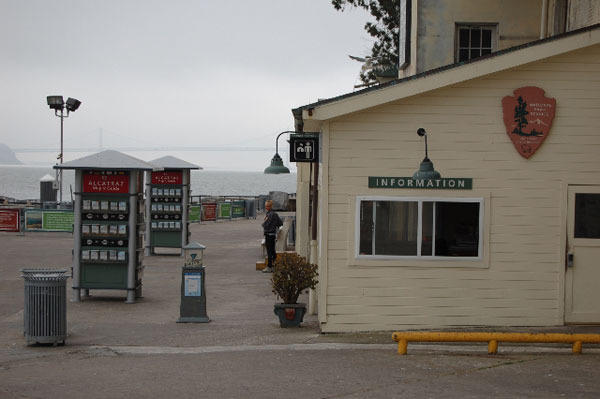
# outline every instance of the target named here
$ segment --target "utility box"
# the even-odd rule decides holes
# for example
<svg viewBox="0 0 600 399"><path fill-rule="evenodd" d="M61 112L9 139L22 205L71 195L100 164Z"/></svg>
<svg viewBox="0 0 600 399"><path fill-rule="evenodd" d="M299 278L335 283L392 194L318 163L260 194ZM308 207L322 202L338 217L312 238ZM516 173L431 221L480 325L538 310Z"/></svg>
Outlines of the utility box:
<svg viewBox="0 0 600 399"><path fill-rule="evenodd" d="M45 202L57 202L57 194L58 190L55 186L56 180L52 175L47 174L40 179L40 202L44 203Z"/></svg>
<svg viewBox="0 0 600 399"><path fill-rule="evenodd" d="M145 255L151 255L155 253L155 248L181 248L189 243L189 221L190 183L191 169L202 169L195 165L171 156L166 156L150 162L162 171L148 171L146 178L146 218L148 222L146 229Z"/></svg>
<svg viewBox="0 0 600 399"><path fill-rule="evenodd" d="M53 166L58 169L75 169L75 183L74 202L73 301L80 301L82 296L89 296L89 289L116 290L127 290L127 303L135 303L136 298L142 297L143 258L144 208L143 187L144 171L156 169L154 165L116 151L108 150L59 165Z"/></svg>

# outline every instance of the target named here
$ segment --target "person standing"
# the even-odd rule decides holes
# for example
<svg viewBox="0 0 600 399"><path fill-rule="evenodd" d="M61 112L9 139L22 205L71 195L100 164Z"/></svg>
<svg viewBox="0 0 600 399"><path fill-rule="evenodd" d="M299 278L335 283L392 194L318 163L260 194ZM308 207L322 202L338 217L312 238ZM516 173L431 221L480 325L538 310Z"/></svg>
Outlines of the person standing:
<svg viewBox="0 0 600 399"><path fill-rule="evenodd" d="M273 200L267 200L265 204L266 214L262 225L265 238L265 244L267 252L267 266L263 271L263 273L272 273L275 260L276 260L276 252L275 247L277 228L283 225L283 221L276 212L272 209L273 205Z"/></svg>

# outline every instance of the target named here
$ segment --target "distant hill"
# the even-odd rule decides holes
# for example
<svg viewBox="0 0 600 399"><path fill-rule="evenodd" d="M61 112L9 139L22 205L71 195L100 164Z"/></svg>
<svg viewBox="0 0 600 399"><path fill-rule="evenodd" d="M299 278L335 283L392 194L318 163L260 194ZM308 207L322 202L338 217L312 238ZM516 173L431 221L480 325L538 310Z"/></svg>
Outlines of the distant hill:
<svg viewBox="0 0 600 399"><path fill-rule="evenodd" d="M0 164L9 165L18 165L22 164L22 162L18 160L13 151L6 145L2 143L0 143Z"/></svg>

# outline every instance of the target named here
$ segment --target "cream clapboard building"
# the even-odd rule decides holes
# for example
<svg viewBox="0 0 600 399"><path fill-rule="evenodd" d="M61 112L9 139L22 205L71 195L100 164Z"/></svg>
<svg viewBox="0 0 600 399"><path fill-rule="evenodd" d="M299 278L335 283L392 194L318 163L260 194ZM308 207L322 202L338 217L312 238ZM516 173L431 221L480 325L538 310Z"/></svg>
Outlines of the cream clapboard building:
<svg viewBox="0 0 600 399"><path fill-rule="evenodd" d="M600 78L600 24L495 53L490 57L456 64L294 109L297 124L307 132L320 132L321 147L318 186L318 233L311 257L320 267L320 284L317 291L319 321L324 332L338 332L451 327L456 326L554 326L569 323L600 323ZM555 99L554 118L538 149L526 159L512 141L504 122L503 99L528 86L542 89L549 100ZM297 251L304 255L310 253L309 191L312 168L307 164L298 164ZM429 158L442 178L431 187L418 188L409 181L424 159L424 138L417 135L419 127L427 132ZM536 103L530 103L526 122L542 125L549 122L536 117ZM509 107L508 120L520 119L515 107Z"/></svg>

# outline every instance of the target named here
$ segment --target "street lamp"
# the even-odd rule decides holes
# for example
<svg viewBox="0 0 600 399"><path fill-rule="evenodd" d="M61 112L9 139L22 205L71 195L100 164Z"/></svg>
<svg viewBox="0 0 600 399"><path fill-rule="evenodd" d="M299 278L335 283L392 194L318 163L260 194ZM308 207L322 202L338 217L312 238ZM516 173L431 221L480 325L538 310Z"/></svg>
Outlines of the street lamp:
<svg viewBox="0 0 600 399"><path fill-rule="evenodd" d="M50 109L53 109L55 112L55 116L60 117L61 121L60 151L59 157L61 165L63 162L63 119L69 116L69 112L74 112L78 109L81 104L79 100L69 97L65 103L62 96L47 96L47 103ZM63 192L62 188L63 184L63 170L59 168L59 175L60 199L61 203L63 199ZM64 111L66 108L66 116Z"/></svg>
<svg viewBox="0 0 600 399"><path fill-rule="evenodd" d="M290 173L289 169L283 165L283 159L279 156L278 151L278 140L281 135L287 133L296 133L293 131L284 131L279 134L276 139L276 153L272 159L269 167L265 168L264 174L273 174Z"/></svg>

